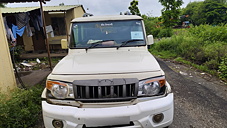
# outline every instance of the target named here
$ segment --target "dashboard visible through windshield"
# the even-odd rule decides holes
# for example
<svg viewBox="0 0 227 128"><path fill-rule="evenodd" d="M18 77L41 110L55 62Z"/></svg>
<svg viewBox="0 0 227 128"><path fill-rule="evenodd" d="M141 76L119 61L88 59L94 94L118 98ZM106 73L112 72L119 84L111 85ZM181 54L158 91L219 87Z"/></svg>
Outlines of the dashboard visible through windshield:
<svg viewBox="0 0 227 128"><path fill-rule="evenodd" d="M120 48L118 47L137 46L144 46L145 44L145 39L141 20L122 20L120 21L105 21L89 22L77 23L77 22L72 24L71 34L70 41L70 48L86 48L84 49L90 48L111 47L115 47Z"/></svg>

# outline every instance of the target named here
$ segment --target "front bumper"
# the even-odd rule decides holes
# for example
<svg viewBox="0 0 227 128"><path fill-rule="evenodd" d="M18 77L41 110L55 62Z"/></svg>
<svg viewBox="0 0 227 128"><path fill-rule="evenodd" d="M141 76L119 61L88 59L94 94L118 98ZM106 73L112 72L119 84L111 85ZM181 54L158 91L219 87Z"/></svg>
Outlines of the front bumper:
<svg viewBox="0 0 227 128"><path fill-rule="evenodd" d="M173 98L173 93L171 93L166 96L161 98L140 102L135 105L122 106L118 107L100 108L80 108L69 106L54 105L50 104L45 101L42 101L42 106L44 123L46 128L54 128L52 124L52 120L62 120L64 124L64 128L82 128L84 124L88 127L100 126L104 126L124 124L129 124L129 122L133 122L135 124L132 126L123 126L118 128L160 128L165 127L171 124L173 120L174 107ZM163 113L164 117L163 121L159 123L154 123L152 119L154 115L159 113Z"/></svg>

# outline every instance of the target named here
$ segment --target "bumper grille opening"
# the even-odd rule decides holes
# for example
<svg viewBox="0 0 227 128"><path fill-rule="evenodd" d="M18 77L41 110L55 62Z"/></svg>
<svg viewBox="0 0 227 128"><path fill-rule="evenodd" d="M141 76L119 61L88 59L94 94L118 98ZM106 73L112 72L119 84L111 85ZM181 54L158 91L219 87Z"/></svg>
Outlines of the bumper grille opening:
<svg viewBox="0 0 227 128"><path fill-rule="evenodd" d="M122 100L126 99L130 99L129 100L137 97L138 89L138 79L135 79L131 78L129 79L123 79L103 80L86 80L74 81L74 87L73 85L74 90L75 100L81 101L85 101L90 100L88 101L93 101L98 100L96 101L107 100L114 100L114 99L118 100L122 99Z"/></svg>
<svg viewBox="0 0 227 128"><path fill-rule="evenodd" d="M134 126L134 123L131 121L130 120L130 124L120 125L107 126L93 127L86 127L86 124L85 126L84 124L82 128L106 128L119 127L123 127Z"/></svg>

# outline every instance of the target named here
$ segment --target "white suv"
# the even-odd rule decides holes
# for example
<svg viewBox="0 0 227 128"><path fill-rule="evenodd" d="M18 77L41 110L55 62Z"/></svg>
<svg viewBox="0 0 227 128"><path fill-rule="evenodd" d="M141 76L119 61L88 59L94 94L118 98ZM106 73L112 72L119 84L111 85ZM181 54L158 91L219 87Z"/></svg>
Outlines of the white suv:
<svg viewBox="0 0 227 128"><path fill-rule="evenodd" d="M69 50L68 55L59 62L47 79L45 88L42 95L42 106L44 123L46 128L87 128L98 127L107 128L111 127L124 128L156 128L169 126L173 120L173 94L169 85L165 78L165 74L154 57L148 52L147 45L153 44L153 35L146 37L143 20L140 16L126 15L120 15L118 16L103 16L83 17L72 20L71 27L71 31L68 43Z"/></svg>

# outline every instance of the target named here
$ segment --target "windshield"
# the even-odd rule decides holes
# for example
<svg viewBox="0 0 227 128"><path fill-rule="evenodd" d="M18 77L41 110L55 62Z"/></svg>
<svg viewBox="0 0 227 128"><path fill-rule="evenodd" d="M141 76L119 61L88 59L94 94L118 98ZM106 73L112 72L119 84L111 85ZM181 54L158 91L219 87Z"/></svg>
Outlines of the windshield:
<svg viewBox="0 0 227 128"><path fill-rule="evenodd" d="M89 22L77 23L73 23L70 41L70 48L90 48L111 47L115 47L120 48L118 47L136 46L145 45L143 29L141 20L124 20L120 21L105 21Z"/></svg>

